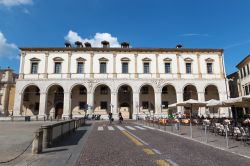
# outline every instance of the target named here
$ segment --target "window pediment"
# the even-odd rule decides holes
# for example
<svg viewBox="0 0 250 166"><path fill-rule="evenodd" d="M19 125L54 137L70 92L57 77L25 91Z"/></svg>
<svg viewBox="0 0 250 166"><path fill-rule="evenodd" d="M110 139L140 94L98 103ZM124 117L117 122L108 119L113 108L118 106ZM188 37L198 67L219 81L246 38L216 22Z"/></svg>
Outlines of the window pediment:
<svg viewBox="0 0 250 166"><path fill-rule="evenodd" d="M187 62L192 62L194 60L190 58L185 58L184 61Z"/></svg>
<svg viewBox="0 0 250 166"><path fill-rule="evenodd" d="M81 57L80 57L75 60L77 61L79 61L82 62L87 60Z"/></svg>
<svg viewBox="0 0 250 166"><path fill-rule="evenodd" d="M122 58L121 57L121 61L130 61L130 59L126 57Z"/></svg>
<svg viewBox="0 0 250 166"><path fill-rule="evenodd" d="M170 58L166 58L162 60L166 62L171 62L173 60Z"/></svg>
<svg viewBox="0 0 250 166"><path fill-rule="evenodd" d="M56 57L52 59L55 61L64 61L64 59L60 57Z"/></svg>
<svg viewBox="0 0 250 166"><path fill-rule="evenodd" d="M105 61L103 62L108 61L108 59L103 57L98 60L100 61Z"/></svg>
<svg viewBox="0 0 250 166"><path fill-rule="evenodd" d="M151 59L146 57L147 58L143 58L142 61L147 61L147 62L151 61Z"/></svg>
<svg viewBox="0 0 250 166"><path fill-rule="evenodd" d="M214 62L214 59L210 58L205 59L206 62Z"/></svg>
<svg viewBox="0 0 250 166"><path fill-rule="evenodd" d="M39 62L40 60L40 59L33 57L35 58L31 58L30 61L35 62Z"/></svg>

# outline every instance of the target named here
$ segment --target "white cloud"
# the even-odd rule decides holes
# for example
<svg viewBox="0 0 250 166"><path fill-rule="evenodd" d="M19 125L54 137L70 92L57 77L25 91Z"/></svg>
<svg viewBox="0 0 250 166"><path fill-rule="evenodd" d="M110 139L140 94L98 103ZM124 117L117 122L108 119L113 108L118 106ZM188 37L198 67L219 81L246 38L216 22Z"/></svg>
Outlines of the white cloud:
<svg viewBox="0 0 250 166"><path fill-rule="evenodd" d="M33 3L33 0L0 0L0 5L2 5L6 7L10 7L9 8L14 6L25 5L29 5Z"/></svg>
<svg viewBox="0 0 250 166"><path fill-rule="evenodd" d="M113 37L111 34L107 33L96 33L94 37L92 38L82 38L82 37L78 35L78 33L71 30L70 30L67 35L66 37L65 35L65 40L68 41L73 44L77 41L81 41L84 45L85 42L87 42L91 43L92 47L100 47L102 46L101 42L105 40L109 42L110 43L110 47L120 47L120 45L118 41L117 37Z"/></svg>
<svg viewBox="0 0 250 166"><path fill-rule="evenodd" d="M19 50L17 46L16 45L12 43L8 43L7 40L2 32L0 32L0 58L2 58L6 57L11 59L16 58L18 58L18 50Z"/></svg>
<svg viewBox="0 0 250 166"><path fill-rule="evenodd" d="M224 47L224 49L228 49L236 47L250 43L250 39L236 43L231 44Z"/></svg>
<svg viewBox="0 0 250 166"><path fill-rule="evenodd" d="M186 34L182 34L178 36L184 37L188 37L197 36L207 37L210 35L206 34L192 33L188 33Z"/></svg>

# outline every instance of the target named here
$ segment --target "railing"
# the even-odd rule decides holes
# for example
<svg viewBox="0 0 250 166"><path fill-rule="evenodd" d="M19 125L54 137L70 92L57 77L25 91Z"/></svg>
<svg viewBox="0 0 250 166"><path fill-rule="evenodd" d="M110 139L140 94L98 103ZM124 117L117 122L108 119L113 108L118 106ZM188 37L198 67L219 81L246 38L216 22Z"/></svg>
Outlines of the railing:
<svg viewBox="0 0 250 166"><path fill-rule="evenodd" d="M178 74L176 73L81 73L83 74L77 73L62 73L58 74L52 73L44 74L46 73L41 73L37 74L24 74L23 77L25 79L56 79L71 78L76 79L95 78L100 78L104 79L113 78L125 78L130 79L139 78L144 79L153 78L172 79L178 79ZM200 75L201 74L195 73L188 74L184 73L181 73L180 76L181 78L186 79L198 79ZM216 74L212 74L202 73L201 76L204 79L220 79L221 77L221 75L217 73Z"/></svg>

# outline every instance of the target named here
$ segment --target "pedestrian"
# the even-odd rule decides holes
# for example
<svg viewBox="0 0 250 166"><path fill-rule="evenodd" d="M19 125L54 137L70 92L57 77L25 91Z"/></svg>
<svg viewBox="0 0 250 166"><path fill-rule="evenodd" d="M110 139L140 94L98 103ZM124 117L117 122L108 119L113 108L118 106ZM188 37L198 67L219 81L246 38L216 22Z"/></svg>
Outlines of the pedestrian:
<svg viewBox="0 0 250 166"><path fill-rule="evenodd" d="M112 117L112 113L110 111L109 113L108 117L109 115L109 120L110 124L112 124L113 118Z"/></svg>
<svg viewBox="0 0 250 166"><path fill-rule="evenodd" d="M123 113L119 112L119 123L122 124L123 119L122 114Z"/></svg>

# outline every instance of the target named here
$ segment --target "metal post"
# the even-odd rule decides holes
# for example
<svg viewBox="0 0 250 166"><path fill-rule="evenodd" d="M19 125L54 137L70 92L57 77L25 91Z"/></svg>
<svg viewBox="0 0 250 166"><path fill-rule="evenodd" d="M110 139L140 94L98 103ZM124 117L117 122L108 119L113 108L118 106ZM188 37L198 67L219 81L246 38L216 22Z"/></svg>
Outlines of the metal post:
<svg viewBox="0 0 250 166"><path fill-rule="evenodd" d="M207 125L205 123L205 139L206 143L208 143L207 130Z"/></svg>
<svg viewBox="0 0 250 166"><path fill-rule="evenodd" d="M229 141L228 136L227 125L225 130L226 138L226 147L229 148Z"/></svg>

